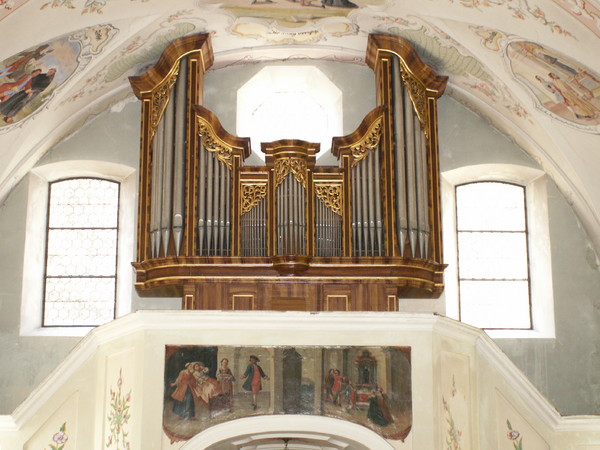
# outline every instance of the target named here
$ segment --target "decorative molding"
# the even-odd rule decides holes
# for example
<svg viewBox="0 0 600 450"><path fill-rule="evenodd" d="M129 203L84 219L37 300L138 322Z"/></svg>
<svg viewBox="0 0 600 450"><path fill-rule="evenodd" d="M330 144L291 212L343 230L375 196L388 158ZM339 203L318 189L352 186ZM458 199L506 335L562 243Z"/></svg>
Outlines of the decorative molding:
<svg viewBox="0 0 600 450"><path fill-rule="evenodd" d="M267 183L242 183L241 188L241 213L242 215L248 212L254 208L262 199L266 197L267 193Z"/></svg>
<svg viewBox="0 0 600 450"><path fill-rule="evenodd" d="M293 157L288 157L286 158L279 158L275 160L274 168L275 174L275 187L278 187L283 181L290 171L294 174L297 181L303 185L306 190L307 188L307 163L304 159Z"/></svg>
<svg viewBox="0 0 600 450"><path fill-rule="evenodd" d="M403 81L407 87L409 94L422 127L426 137L429 138L429 132L427 124L428 122L428 118L427 99L425 87L414 77L404 65L402 59L400 64L401 70L400 70Z"/></svg>
<svg viewBox="0 0 600 450"><path fill-rule="evenodd" d="M315 184L315 194L323 203L327 207L333 212L341 216L342 214L342 206L343 202L342 189L342 184Z"/></svg>
<svg viewBox="0 0 600 450"><path fill-rule="evenodd" d="M232 160L233 148L228 145L217 136L209 122L202 117L198 116L198 135L202 137L202 145L204 149L212 153L214 153L217 159L222 162L230 169L232 168Z"/></svg>
<svg viewBox="0 0 600 450"><path fill-rule="evenodd" d="M161 87L156 90L152 95L151 100L150 139L154 136L156 129L165 110L170 97L171 91L178 78L180 64L178 62L172 72Z"/></svg>
<svg viewBox="0 0 600 450"><path fill-rule="evenodd" d="M383 116L380 116L371 126L363 138L350 148L352 159L351 167L354 167L359 162L367 156L368 156L369 152L378 146L383 132Z"/></svg>

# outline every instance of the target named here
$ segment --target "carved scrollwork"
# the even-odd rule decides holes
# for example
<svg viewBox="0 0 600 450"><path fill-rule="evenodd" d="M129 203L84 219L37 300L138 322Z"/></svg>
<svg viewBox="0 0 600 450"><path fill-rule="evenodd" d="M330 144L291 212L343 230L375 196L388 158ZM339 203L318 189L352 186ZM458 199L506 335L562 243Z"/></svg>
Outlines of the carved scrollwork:
<svg viewBox="0 0 600 450"><path fill-rule="evenodd" d="M353 167L368 155L369 151L378 146L382 135L383 127L383 117L380 117L372 124L369 130L359 142L351 147L351 153L353 158L351 166Z"/></svg>
<svg viewBox="0 0 600 450"><path fill-rule="evenodd" d="M315 195L333 212L341 216L342 214L342 186L339 184L315 184Z"/></svg>
<svg viewBox="0 0 600 450"><path fill-rule="evenodd" d="M241 213L242 215L248 212L258 204L262 199L266 197L267 193L267 183L260 183L258 184L242 184L241 189Z"/></svg>
<svg viewBox="0 0 600 450"><path fill-rule="evenodd" d="M419 81L407 71L403 69L400 70L403 82L405 83L407 87L418 117L425 134L428 138L428 127L426 126L427 120L427 99L425 89Z"/></svg>
<svg viewBox="0 0 600 450"><path fill-rule="evenodd" d="M170 97L170 94L173 86L177 80L179 72L179 63L171 74L159 89L152 94L151 105L150 136L153 137Z"/></svg>
<svg viewBox="0 0 600 450"><path fill-rule="evenodd" d="M292 157L277 159L274 166L275 174L275 187L278 187L291 170L297 181L303 185L306 190L307 184L306 178L307 172L307 164L304 159Z"/></svg>
<svg viewBox="0 0 600 450"><path fill-rule="evenodd" d="M212 128L202 117L198 117L198 135L202 137L202 146L208 151L214 153L218 160L222 162L230 169L232 168L233 148L225 143L217 137Z"/></svg>

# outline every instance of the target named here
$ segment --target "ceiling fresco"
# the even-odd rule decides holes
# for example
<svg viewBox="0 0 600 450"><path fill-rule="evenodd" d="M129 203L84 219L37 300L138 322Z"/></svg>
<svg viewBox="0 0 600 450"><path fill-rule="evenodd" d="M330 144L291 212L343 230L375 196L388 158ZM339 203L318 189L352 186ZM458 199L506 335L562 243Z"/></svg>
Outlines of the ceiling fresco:
<svg viewBox="0 0 600 450"><path fill-rule="evenodd" d="M200 32L211 33L215 59L214 70L229 65L268 60L325 59L363 64L368 33L393 33L410 41L427 63L440 74L450 76L447 92L502 131L508 132L554 179L572 203L595 243L600 249L600 181L593 170L594 162L600 165L600 59L592 57L600 51L600 7L597 0L429 0L417 2L404 0L115 0L0 0L0 28L5 39L0 51L0 196L4 198L16 183L51 146L73 132L73 127L132 94L126 77L141 73L154 63L168 42L182 36Z"/></svg>
<svg viewBox="0 0 600 450"><path fill-rule="evenodd" d="M99 53L106 44L115 34L116 30L111 25L102 25L88 28L26 50L3 61L0 65L0 128L5 127L22 120L33 114L51 98L55 90L65 83L77 70L82 70L89 62L91 58Z"/></svg>
<svg viewBox="0 0 600 450"><path fill-rule="evenodd" d="M569 124L579 127L587 131L598 131L597 127L600 123L600 76L588 68L566 56L548 49L538 44L527 42L513 42L506 48L514 76L531 90L542 110L555 116Z"/></svg>

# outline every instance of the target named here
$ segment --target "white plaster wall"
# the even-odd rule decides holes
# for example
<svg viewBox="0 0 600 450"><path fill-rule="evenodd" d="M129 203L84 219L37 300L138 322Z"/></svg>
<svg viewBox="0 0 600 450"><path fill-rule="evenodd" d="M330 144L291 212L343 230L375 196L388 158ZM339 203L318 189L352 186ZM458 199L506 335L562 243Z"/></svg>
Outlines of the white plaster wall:
<svg viewBox="0 0 600 450"><path fill-rule="evenodd" d="M548 201L556 339L497 339L497 343L534 384L563 415L600 414L600 380L597 375L600 371L600 302L598 294L600 290L600 274L595 255L590 242L568 202L558 190L554 182L548 181ZM439 103L440 164L442 172L464 166L478 164L516 164L540 168L513 140L490 127L488 123L451 98L446 96ZM456 261L444 261L454 265Z"/></svg>

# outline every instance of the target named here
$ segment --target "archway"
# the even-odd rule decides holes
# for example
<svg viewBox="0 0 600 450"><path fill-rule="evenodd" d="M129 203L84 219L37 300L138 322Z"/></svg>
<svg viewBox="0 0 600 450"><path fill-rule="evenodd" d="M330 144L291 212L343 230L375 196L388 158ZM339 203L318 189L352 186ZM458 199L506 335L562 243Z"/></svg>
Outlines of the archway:
<svg viewBox="0 0 600 450"><path fill-rule="evenodd" d="M381 450L394 449L387 441L374 432L362 426L349 422L328 417L297 415L269 415L252 417L235 420L214 426L197 435L185 444L180 450L234 450L245 448L260 450L261 449L315 450L321 449L367 450L376 448Z"/></svg>

